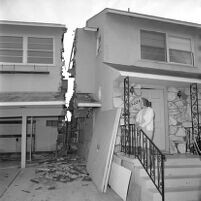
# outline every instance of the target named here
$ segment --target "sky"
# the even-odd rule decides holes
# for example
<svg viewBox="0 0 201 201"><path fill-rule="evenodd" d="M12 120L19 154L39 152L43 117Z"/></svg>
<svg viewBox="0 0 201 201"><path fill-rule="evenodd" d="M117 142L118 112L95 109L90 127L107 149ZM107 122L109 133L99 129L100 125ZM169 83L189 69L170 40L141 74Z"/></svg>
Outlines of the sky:
<svg viewBox="0 0 201 201"><path fill-rule="evenodd" d="M75 28L84 27L87 19L88 19L105 8L113 8L126 11L130 8L130 12L134 12L158 16L181 20L192 22L201 23L201 0L0 0L0 20L30 21L33 22L43 22L65 24L68 29L67 33L65 35L64 48L65 46L65 55L66 65L69 61L70 53L72 47L73 35Z"/></svg>
<svg viewBox="0 0 201 201"><path fill-rule="evenodd" d="M201 23L201 0L0 0L0 20L9 20L20 21L39 22L54 23L65 24L68 30L65 36L64 42L66 67L68 67L74 34L74 30L77 28L84 27L87 19L88 19L99 12L105 8L112 8L127 11L134 12L139 13L169 18L191 22L197 23ZM73 79L68 87L73 88L72 84Z"/></svg>

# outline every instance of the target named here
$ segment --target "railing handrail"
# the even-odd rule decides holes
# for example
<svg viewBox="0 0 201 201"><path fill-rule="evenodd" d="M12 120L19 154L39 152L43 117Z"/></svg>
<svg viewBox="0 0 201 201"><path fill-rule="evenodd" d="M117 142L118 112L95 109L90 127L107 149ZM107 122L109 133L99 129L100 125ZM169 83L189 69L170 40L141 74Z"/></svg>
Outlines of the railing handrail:
<svg viewBox="0 0 201 201"><path fill-rule="evenodd" d="M151 180L158 190L162 197L162 201L166 200L165 199L164 190L164 166L165 156L159 149L151 139L146 135L142 129L136 128L135 124L130 124L129 126L130 136L124 136L124 133L123 133L122 134L125 139L123 139L122 144L122 149L126 154L133 155L138 159L149 176ZM126 126L122 124L121 129L124 128L124 131L122 129L122 133L123 132L125 131ZM127 146L127 142L131 142L131 143L128 148ZM132 139L127 139L129 137ZM126 142L124 141L127 140ZM126 152L129 151L128 153Z"/></svg>
<svg viewBox="0 0 201 201"><path fill-rule="evenodd" d="M146 134L143 130L139 128L143 134L143 135L147 136L146 137L155 148L155 150L156 148L158 152L165 157L165 156L155 144Z"/></svg>

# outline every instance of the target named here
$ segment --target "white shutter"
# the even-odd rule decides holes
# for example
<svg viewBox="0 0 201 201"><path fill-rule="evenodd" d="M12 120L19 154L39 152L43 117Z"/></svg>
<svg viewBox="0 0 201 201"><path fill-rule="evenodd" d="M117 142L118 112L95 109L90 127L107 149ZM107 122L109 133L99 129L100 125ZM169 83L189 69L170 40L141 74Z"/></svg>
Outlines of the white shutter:
<svg viewBox="0 0 201 201"><path fill-rule="evenodd" d="M28 37L28 51L27 55L28 57L27 59L28 63L46 64L53 64L53 38L42 38L32 37Z"/></svg>
<svg viewBox="0 0 201 201"><path fill-rule="evenodd" d="M23 37L9 36L0 36L0 62L5 63L22 63L23 61Z"/></svg>

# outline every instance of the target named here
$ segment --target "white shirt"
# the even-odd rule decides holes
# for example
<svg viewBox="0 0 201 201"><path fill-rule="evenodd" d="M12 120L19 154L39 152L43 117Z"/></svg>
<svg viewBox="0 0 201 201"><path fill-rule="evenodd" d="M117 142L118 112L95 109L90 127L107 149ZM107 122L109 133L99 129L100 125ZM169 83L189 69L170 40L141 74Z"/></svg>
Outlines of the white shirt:
<svg viewBox="0 0 201 201"><path fill-rule="evenodd" d="M154 125L153 118L154 120L154 112L152 108L150 107L146 107L148 108L145 108L139 111L137 115L136 116L136 121L139 125L141 127L148 131L153 131Z"/></svg>

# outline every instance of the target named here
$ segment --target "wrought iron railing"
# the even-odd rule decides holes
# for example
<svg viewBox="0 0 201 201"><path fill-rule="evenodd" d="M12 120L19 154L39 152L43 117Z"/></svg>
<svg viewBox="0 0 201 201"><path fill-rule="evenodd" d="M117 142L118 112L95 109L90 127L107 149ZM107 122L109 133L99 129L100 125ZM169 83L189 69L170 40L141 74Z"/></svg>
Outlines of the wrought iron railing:
<svg viewBox="0 0 201 201"><path fill-rule="evenodd" d="M198 135L193 134L193 130L192 127L185 127L186 137L186 151L187 153L191 153L195 155L201 155L201 136L200 138L201 132L201 128L199 125L198 134Z"/></svg>
<svg viewBox="0 0 201 201"><path fill-rule="evenodd" d="M129 135L127 135L126 128L125 124L121 126L121 151L129 155L133 155L137 158L138 158L140 162L149 176L153 183L155 185L162 197L162 201L164 201L165 197L164 192L164 165L165 157L164 155L153 142L142 130L137 128L134 124L130 124L129 127Z"/></svg>

